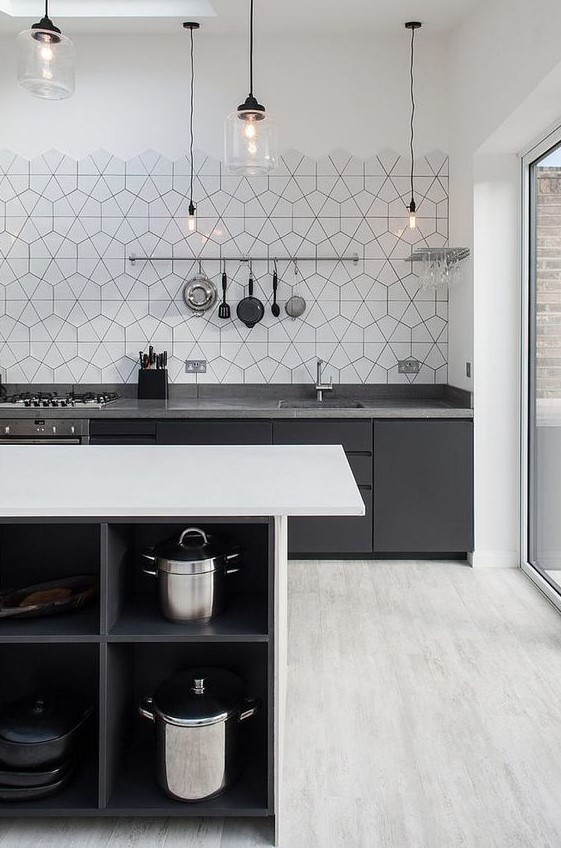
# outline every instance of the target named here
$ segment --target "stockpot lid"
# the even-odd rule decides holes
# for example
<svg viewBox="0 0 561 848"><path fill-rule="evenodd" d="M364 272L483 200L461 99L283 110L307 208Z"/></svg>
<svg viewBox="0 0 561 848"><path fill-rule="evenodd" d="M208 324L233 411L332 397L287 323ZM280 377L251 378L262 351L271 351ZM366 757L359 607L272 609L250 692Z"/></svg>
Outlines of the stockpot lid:
<svg viewBox="0 0 561 848"><path fill-rule="evenodd" d="M152 550L160 569L171 573L192 574L213 571L224 564L224 558L228 555L226 547L222 542L199 528L189 527L184 530L178 538L169 539L159 544Z"/></svg>
<svg viewBox="0 0 561 848"><path fill-rule="evenodd" d="M65 737L80 726L91 713L91 708L86 706L80 699L73 695L61 693L40 693L36 695L28 696L4 706L0 710L0 741L24 745L51 742Z"/></svg>
<svg viewBox="0 0 561 848"><path fill-rule="evenodd" d="M245 692L242 679L230 671L209 667L196 668L180 672L160 685L154 696L153 705L155 713L168 723L181 726L194 727L210 725L225 721L243 709Z"/></svg>

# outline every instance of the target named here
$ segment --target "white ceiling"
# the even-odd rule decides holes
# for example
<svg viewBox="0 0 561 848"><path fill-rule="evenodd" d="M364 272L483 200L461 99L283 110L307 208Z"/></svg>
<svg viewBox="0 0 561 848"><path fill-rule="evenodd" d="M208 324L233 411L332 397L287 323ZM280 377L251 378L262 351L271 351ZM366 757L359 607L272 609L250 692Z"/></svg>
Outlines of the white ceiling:
<svg viewBox="0 0 561 848"><path fill-rule="evenodd" d="M443 32L459 24L483 0L256 0L256 25L259 32L280 33L313 33L334 34L338 32L353 33L398 32L406 20L420 20L431 32ZM242 32L247 30L248 0L50 0L50 15L68 34L86 32L174 33L184 19L200 20L206 31L224 34ZM18 31L42 16L44 0L0 0L0 31L11 32Z"/></svg>

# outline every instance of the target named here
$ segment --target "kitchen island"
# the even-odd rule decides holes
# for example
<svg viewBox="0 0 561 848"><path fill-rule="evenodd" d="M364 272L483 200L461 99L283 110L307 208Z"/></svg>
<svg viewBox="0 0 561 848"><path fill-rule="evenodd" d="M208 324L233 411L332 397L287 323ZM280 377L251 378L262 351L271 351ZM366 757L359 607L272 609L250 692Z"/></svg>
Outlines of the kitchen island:
<svg viewBox="0 0 561 848"><path fill-rule="evenodd" d="M68 615L24 620L0 620L1 700L13 700L43 685L65 686L94 704L96 717L86 756L68 785L53 797L18 803L0 802L0 816L261 816L278 823L282 767L282 730L285 693L287 516L361 516L365 507L341 446L240 445L236 446L8 446L0 447L0 584L4 590L51 579L93 573L100 577L100 605ZM223 667L238 673L260 705L258 717L247 732L244 761L238 781L223 794L203 802L180 802L165 795L156 783L153 729L137 715L139 700L180 669L203 665ZM194 526L228 540L243 552L227 611L208 623L173 624L161 616L154 591L140 569L141 551Z"/></svg>

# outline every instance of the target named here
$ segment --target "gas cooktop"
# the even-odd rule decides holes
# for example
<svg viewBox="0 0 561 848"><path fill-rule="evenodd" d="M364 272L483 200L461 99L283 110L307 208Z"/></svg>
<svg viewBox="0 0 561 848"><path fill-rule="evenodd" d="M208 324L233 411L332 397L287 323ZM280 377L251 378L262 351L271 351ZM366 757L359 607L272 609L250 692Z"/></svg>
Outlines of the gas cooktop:
<svg viewBox="0 0 561 848"><path fill-rule="evenodd" d="M25 392L16 394L0 396L0 409L31 408L45 408L59 409L66 408L103 407L119 399L119 395L112 392L69 393L61 395L54 393L33 393Z"/></svg>

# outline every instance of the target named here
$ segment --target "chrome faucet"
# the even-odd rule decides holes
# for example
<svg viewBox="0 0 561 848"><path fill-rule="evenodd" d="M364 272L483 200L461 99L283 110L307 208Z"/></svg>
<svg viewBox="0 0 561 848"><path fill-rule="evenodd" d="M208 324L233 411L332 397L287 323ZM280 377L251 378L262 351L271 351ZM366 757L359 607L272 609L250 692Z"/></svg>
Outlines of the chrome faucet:
<svg viewBox="0 0 561 848"><path fill-rule="evenodd" d="M322 373L324 362L323 360L318 358L317 363L317 375L315 388L316 392L316 399L319 403L323 401L323 392L331 392L333 389L333 382L331 377L329 384L322 382Z"/></svg>

